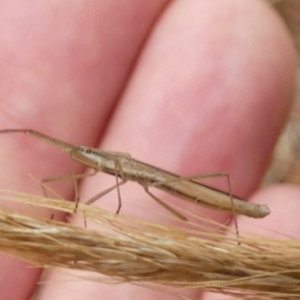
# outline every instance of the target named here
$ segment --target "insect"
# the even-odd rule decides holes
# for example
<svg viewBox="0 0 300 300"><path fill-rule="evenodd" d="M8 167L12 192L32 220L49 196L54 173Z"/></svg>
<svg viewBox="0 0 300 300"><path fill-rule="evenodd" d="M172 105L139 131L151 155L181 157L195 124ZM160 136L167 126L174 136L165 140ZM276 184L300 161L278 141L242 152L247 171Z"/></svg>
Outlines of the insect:
<svg viewBox="0 0 300 300"><path fill-rule="evenodd" d="M76 209L79 201L77 183L76 179L85 177L87 174L75 174L73 164L74 160L94 170L96 172L104 172L115 176L116 180L116 185L96 195L85 203L90 204L109 192L117 188L119 201L117 213L121 210L121 200L119 186L130 180L139 183L144 189L149 196L176 216L182 219L186 218L150 192L148 187L153 187L159 189L183 199L217 210L222 210L244 215L255 218L262 218L268 215L270 211L266 205L262 205L245 202L245 201L228 193L219 190L203 184L195 180L195 176L191 177L182 177L176 174L137 160L127 154L116 152L102 151L95 148L84 146L71 144L46 135L34 130L24 129L7 129L0 130L0 134L17 133L23 133L45 141L58 147L63 151L69 154L71 159L73 175L69 175L74 181L76 200ZM42 182L61 179L66 176L50 177ZM212 177L218 175L218 173L211 173Z"/></svg>

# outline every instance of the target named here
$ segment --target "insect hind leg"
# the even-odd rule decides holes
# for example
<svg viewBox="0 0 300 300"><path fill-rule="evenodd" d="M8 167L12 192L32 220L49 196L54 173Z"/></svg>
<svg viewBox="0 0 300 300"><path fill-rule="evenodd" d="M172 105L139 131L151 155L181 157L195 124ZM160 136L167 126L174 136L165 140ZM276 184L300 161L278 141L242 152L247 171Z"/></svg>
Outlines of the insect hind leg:
<svg viewBox="0 0 300 300"><path fill-rule="evenodd" d="M210 178L219 177L226 177L229 193L228 191L228 195L232 204L232 209L233 217L235 228L237 239L239 239L239 231L237 222L236 213L234 206L232 188L229 174L226 172L211 172L209 173L204 173L196 175L180 177L169 181L167 182L172 183L176 183L177 181L190 180L196 181L198 179ZM151 186L159 186L161 182L157 182ZM240 245L240 243L238 240L238 244Z"/></svg>
<svg viewBox="0 0 300 300"><path fill-rule="evenodd" d="M171 213L180 219L187 221L187 218L178 212L170 206L167 204L162 200L158 198L153 194L149 191L148 187L144 187L145 192L154 200L159 204L166 209Z"/></svg>

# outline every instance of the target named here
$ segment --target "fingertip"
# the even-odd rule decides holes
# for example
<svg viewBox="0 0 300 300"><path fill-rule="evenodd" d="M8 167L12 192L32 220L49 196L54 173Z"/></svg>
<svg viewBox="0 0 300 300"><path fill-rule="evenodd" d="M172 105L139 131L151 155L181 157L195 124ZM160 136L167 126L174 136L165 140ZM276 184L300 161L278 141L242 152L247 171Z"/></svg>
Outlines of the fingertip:
<svg viewBox="0 0 300 300"><path fill-rule="evenodd" d="M300 186L289 184L282 184L271 186L261 189L251 197L250 201L254 203L259 203L267 205L270 209L270 214L263 219L255 220L250 220L239 216L238 221L242 232L248 233L253 232L254 234L265 235L271 237L282 238L299 236L300 228L300 220L298 216L300 209Z"/></svg>

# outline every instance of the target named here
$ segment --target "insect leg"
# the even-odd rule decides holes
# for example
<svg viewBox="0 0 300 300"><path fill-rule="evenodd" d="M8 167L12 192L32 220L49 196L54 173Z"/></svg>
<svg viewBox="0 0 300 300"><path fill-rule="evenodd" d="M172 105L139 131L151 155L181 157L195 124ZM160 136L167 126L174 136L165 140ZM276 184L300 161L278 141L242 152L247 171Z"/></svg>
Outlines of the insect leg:
<svg viewBox="0 0 300 300"><path fill-rule="evenodd" d="M153 194L149 191L148 187L144 187L145 192L153 199L159 204L166 209L171 213L177 217L181 219L186 221L187 219L187 218L178 212L170 206L160 199L158 198Z"/></svg>

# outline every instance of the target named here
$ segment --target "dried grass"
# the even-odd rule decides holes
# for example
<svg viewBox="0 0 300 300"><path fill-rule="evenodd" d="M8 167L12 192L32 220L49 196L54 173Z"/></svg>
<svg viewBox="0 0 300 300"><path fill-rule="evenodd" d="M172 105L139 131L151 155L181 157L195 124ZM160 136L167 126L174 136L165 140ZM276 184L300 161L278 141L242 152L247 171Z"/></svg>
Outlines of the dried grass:
<svg viewBox="0 0 300 300"><path fill-rule="evenodd" d="M227 237L218 230L202 233L195 225L194 229L184 229L179 227L152 223L113 214L95 207L80 204L77 213L100 225L103 230L99 232L86 228L47 219L31 217L2 208L0 210L0 250L41 267L58 267L97 272L106 276L100 277L96 276L88 278L108 282L129 282L153 287L157 284L173 288L200 289L237 296L244 299L249 299L266 297L273 299L300 299L300 241L294 239L278 240L268 238L242 235L239 240L242 245L238 245L235 235ZM38 196L0 190L0 195L2 199L46 207L72 213L75 204L71 202L46 198Z"/></svg>

